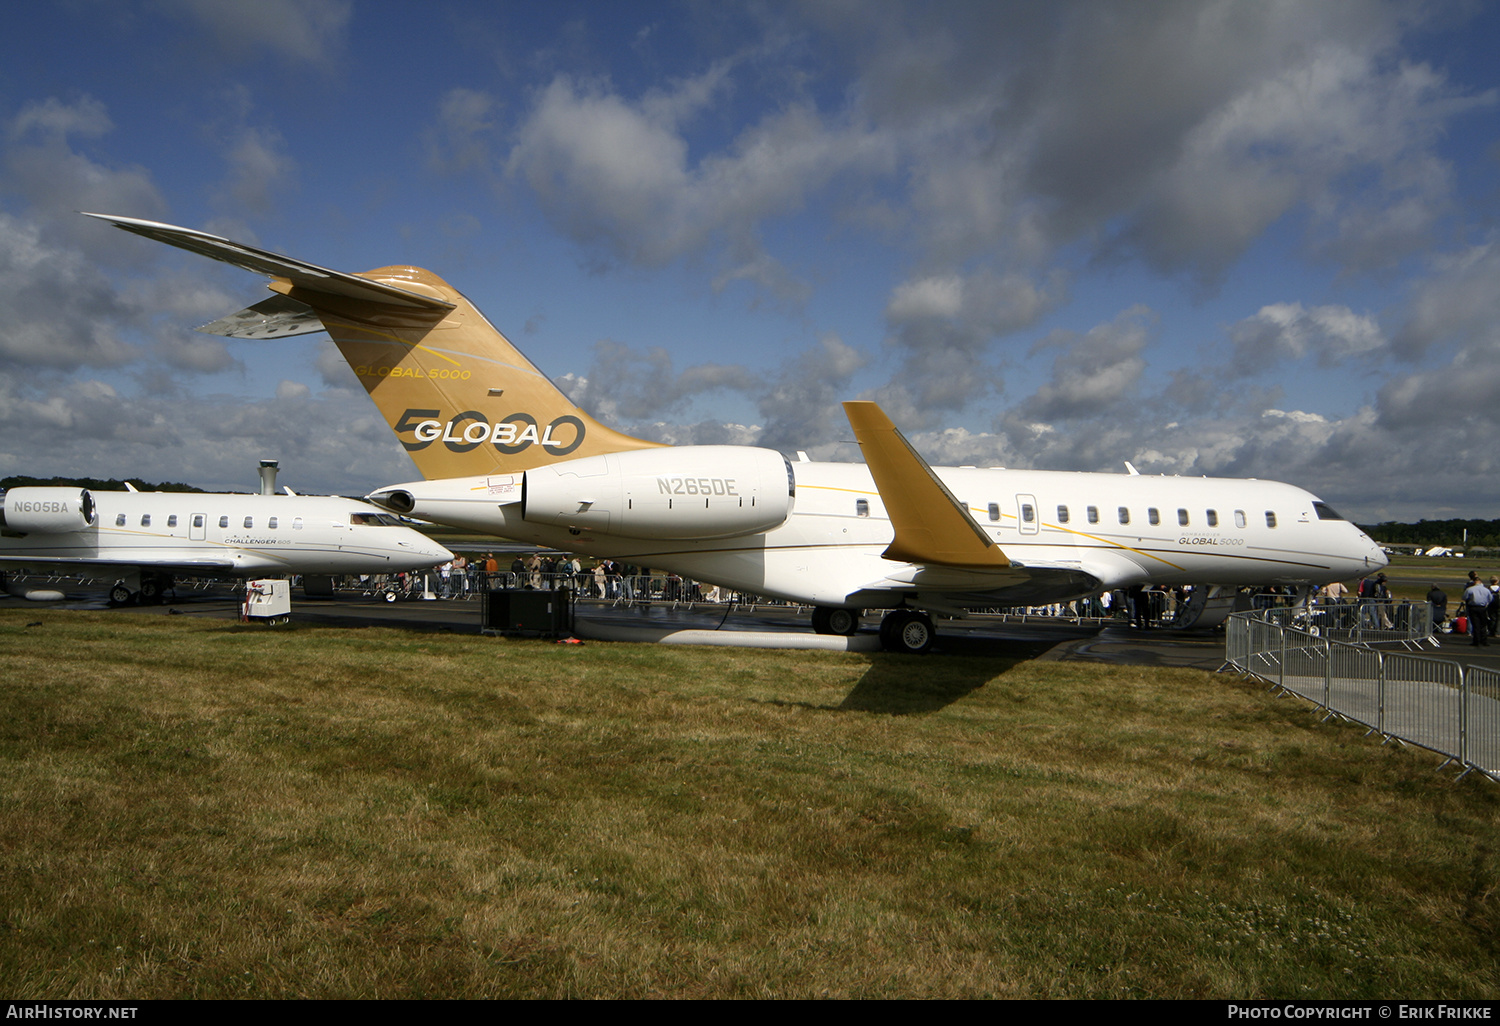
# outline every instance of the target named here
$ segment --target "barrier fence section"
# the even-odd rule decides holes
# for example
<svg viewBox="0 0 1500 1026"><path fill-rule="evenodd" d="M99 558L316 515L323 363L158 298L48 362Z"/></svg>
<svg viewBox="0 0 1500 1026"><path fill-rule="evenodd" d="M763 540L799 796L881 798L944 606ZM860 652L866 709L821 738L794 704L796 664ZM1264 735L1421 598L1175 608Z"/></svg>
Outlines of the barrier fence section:
<svg viewBox="0 0 1500 1026"><path fill-rule="evenodd" d="M1500 672L1406 652L1387 652L1313 633L1304 625L1289 625L1283 610L1232 614L1226 625L1226 665L1266 681L1332 712L1390 737L1438 752L1465 766L1500 781Z"/></svg>
<svg viewBox="0 0 1500 1026"><path fill-rule="evenodd" d="M1399 643L1411 649L1431 640L1433 634L1432 607L1426 603L1393 603L1383 600L1359 600L1355 602L1323 604L1311 606L1293 605L1259 609L1255 612L1278 624L1303 630L1314 635L1355 644Z"/></svg>

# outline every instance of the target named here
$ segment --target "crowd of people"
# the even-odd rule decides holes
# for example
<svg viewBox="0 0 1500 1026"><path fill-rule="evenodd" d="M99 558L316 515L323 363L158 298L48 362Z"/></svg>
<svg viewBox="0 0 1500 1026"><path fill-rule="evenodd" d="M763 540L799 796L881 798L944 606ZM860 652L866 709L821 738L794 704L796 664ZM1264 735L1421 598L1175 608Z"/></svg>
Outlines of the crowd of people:
<svg viewBox="0 0 1500 1026"><path fill-rule="evenodd" d="M539 552L516 554L507 566L491 551L469 557L457 553L454 559L423 573L393 575L392 579L363 579L364 588L388 589L402 597L422 591L429 583L436 598L467 600L491 589L518 590L570 590L579 598L632 601L643 600L720 602L729 599L729 591L669 573L655 573L649 568L625 564L605 558L586 566L575 554Z"/></svg>
<svg viewBox="0 0 1500 1026"><path fill-rule="evenodd" d="M515 555L506 566L491 551L467 557L461 554L425 575L438 598L469 599L489 589L569 589L579 598L612 601L767 602L763 597L737 594L686 578L604 558L585 565L575 554L538 552ZM1137 585L1065 602L998 609L989 612L1096 619L1121 619L1137 630L1175 625L1189 609L1194 589L1190 586ZM1475 645L1487 645L1500 626L1500 577L1491 576L1487 584L1472 570L1457 615L1449 625L1447 595L1435 582L1425 597L1433 629L1467 632ZM1360 580L1352 590L1340 581L1320 588L1312 599L1321 607L1356 606L1361 620L1368 628L1403 629L1413 621L1411 600L1394 601L1384 572ZM1305 595L1292 586L1271 586L1254 589L1249 599L1255 608L1302 604ZM366 581L400 595L421 592L426 586L423 574L399 575L389 583Z"/></svg>

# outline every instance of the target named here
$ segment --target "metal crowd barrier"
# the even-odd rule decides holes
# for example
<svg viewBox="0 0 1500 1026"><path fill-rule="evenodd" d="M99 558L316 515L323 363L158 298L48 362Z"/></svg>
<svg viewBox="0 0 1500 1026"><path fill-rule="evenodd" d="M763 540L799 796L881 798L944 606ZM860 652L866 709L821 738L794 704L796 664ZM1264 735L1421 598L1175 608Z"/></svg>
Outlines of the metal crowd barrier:
<svg viewBox="0 0 1500 1026"><path fill-rule="evenodd" d="M1409 648L1419 647L1424 643L1437 644L1433 636L1432 609L1427 603L1393 602L1382 600L1360 600L1356 602L1309 605L1277 606L1255 610L1255 615L1263 615L1271 622L1303 630L1314 635L1353 644L1373 644L1396 643Z"/></svg>
<svg viewBox="0 0 1500 1026"><path fill-rule="evenodd" d="M1234 613L1226 624L1226 666L1269 682L1334 714L1366 726L1384 736L1429 749L1465 766L1463 776L1473 769L1500 781L1500 672L1406 652L1386 652L1311 632L1309 623L1286 622L1285 609Z"/></svg>

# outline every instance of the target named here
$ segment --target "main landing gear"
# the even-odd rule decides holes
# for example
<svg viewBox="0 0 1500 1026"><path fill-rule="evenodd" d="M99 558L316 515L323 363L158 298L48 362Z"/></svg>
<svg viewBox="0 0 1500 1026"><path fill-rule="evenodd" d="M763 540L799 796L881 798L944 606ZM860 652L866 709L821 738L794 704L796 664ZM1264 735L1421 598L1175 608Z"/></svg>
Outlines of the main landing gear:
<svg viewBox="0 0 1500 1026"><path fill-rule="evenodd" d="M839 607L818 606L813 608L811 621L815 633L851 636L858 632L860 625L860 611Z"/></svg>
<svg viewBox="0 0 1500 1026"><path fill-rule="evenodd" d="M899 608L887 614L882 620L880 627L880 636L883 647L888 651L909 654L925 654L932 646L935 634L931 620L925 613L915 610Z"/></svg>
<svg viewBox="0 0 1500 1026"><path fill-rule="evenodd" d="M175 597L174 585L175 581L171 574L150 571L130 575L116 582L109 592L110 605L120 606L138 602L143 605L158 604Z"/></svg>
<svg viewBox="0 0 1500 1026"><path fill-rule="evenodd" d="M931 619L924 613L914 609L900 608L887 613L881 621L879 632L882 647L888 651L909 654L923 654L931 649L935 635ZM860 625L860 611L839 607L817 606L812 611L812 626L817 633L850 636L858 632Z"/></svg>

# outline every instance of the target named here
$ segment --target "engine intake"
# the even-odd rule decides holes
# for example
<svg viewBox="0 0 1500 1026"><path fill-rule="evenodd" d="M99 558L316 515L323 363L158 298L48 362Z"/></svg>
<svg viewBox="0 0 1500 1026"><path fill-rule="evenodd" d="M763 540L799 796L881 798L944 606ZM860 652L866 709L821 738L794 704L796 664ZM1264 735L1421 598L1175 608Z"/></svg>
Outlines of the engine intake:
<svg viewBox="0 0 1500 1026"><path fill-rule="evenodd" d="M557 463L525 471L522 490L522 517L527 521L616 536L646 539L715 539L762 533L782 525L792 513L794 486L790 465L780 453L767 449L733 446L685 446L620 452Z"/></svg>
<svg viewBox="0 0 1500 1026"><path fill-rule="evenodd" d="M95 526L97 519L97 511L94 499L87 489L59 487L17 487L0 494L0 525L12 531L27 533L69 533Z"/></svg>

